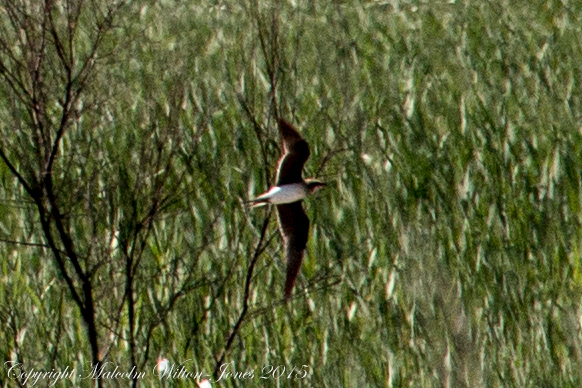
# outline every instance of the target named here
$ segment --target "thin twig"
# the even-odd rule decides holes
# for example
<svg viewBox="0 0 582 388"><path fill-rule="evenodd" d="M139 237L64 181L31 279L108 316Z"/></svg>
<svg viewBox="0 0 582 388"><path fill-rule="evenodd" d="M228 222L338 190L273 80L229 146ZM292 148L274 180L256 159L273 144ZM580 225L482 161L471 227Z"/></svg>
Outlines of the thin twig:
<svg viewBox="0 0 582 388"><path fill-rule="evenodd" d="M41 247L46 248L50 248L49 245L40 243L34 243L19 241L12 240L0 238L0 242L3 242L11 244L27 246Z"/></svg>
<svg viewBox="0 0 582 388"><path fill-rule="evenodd" d="M260 237L256 247L247 272L243 305L240 315L229 336L224 349L216 364L213 374L216 376L234 340L238 333L247 314L250 295L250 288L254 269L258 260L266 245L263 244L266 234L267 228L272 210L270 208L264 219Z"/></svg>

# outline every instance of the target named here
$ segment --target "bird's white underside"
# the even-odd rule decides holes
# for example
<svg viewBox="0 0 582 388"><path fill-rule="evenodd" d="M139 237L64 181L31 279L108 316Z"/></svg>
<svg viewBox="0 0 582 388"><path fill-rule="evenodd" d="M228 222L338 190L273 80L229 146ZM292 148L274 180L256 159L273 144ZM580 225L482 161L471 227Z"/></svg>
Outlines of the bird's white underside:
<svg viewBox="0 0 582 388"><path fill-rule="evenodd" d="M308 190L305 184L298 183L291 184L280 186L276 186L272 187L269 191L259 196L254 200L269 200L269 203L276 204L285 204L294 202L299 201L305 198L308 194Z"/></svg>

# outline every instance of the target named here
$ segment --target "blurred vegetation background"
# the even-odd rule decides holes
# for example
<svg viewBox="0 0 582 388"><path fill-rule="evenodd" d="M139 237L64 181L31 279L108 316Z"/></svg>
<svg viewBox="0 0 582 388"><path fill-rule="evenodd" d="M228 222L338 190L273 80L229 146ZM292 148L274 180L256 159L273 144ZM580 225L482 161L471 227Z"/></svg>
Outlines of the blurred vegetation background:
<svg viewBox="0 0 582 388"><path fill-rule="evenodd" d="M2 360L21 362L25 370L82 369L89 362L110 362L127 372L134 366L149 374L144 380L60 380L55 386L160 386L151 373L159 356L210 375L224 361L237 371L255 370L254 380L225 379L217 386L314 387L579 387L582 383L581 155L582 3L574 1L291 1L1 0L0 5L0 353ZM328 187L305 202L312 223L307 255L291 303L283 303L284 264L274 216L266 225L267 210L248 210L242 202L272 185L279 152L274 110L298 126L313 151L304 174L327 180ZM282 378L258 379L264 365L286 366ZM194 379L169 379L166 386L197 386ZM288 379L286 374L307 365L304 379ZM2 387L17 384L4 370L0 377Z"/></svg>

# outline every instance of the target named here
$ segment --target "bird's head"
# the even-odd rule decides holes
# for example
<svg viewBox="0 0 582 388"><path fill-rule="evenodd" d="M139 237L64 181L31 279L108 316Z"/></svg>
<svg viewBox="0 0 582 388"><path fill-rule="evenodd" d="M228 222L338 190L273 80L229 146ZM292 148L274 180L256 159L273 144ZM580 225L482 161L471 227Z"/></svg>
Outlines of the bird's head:
<svg viewBox="0 0 582 388"><path fill-rule="evenodd" d="M310 194L312 194L318 190L326 186L326 183L323 182L318 180L313 179L309 179L305 181L307 182L306 183Z"/></svg>

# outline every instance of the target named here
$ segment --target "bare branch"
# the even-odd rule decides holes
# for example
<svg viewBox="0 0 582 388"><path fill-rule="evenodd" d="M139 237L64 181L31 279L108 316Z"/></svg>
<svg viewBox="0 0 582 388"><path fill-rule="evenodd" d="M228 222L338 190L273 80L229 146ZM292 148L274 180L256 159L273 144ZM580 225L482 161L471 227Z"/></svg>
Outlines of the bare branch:
<svg viewBox="0 0 582 388"><path fill-rule="evenodd" d="M30 184L26 180L18 171L15 166L11 163L4 152L2 148L0 148L0 156L12 173L30 196L36 202L40 199L40 195L37 190L34 190Z"/></svg>
<svg viewBox="0 0 582 388"><path fill-rule="evenodd" d="M272 210L272 208L270 208L264 219L261 231L261 234L248 268L245 284L245 290L243 300L243 307L236 323L231 331L222 354L218 359L213 373L216 378L219 370L235 338L238 333L247 314L250 295L250 288L255 266L260 256L266 247L263 243L265 239L267 228Z"/></svg>
<svg viewBox="0 0 582 388"><path fill-rule="evenodd" d="M246 102L245 97L237 93L238 100L246 114L247 114L247 118L252 122L253 128L261 149L261 154L263 158L263 162L265 170L265 179L267 183L270 182L270 172L268 166L269 165L266 151L262 134L263 131L260 125L257 121L255 116Z"/></svg>
<svg viewBox="0 0 582 388"><path fill-rule="evenodd" d="M11 244L19 245L36 247L40 247L49 248L49 246L45 244L39 243L32 243L7 239L0 238L0 242L3 242Z"/></svg>

